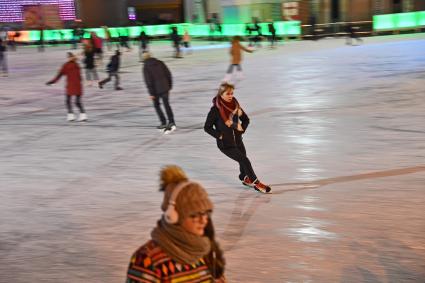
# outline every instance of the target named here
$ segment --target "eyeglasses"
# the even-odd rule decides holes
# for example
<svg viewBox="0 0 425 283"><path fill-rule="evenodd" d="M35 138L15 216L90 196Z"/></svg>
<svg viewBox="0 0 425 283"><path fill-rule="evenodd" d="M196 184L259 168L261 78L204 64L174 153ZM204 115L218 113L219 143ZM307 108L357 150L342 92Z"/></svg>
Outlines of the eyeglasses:
<svg viewBox="0 0 425 283"><path fill-rule="evenodd" d="M203 212L198 212L190 214L189 217L194 220L199 219L200 219L205 216L210 217L212 213L212 210L208 210Z"/></svg>

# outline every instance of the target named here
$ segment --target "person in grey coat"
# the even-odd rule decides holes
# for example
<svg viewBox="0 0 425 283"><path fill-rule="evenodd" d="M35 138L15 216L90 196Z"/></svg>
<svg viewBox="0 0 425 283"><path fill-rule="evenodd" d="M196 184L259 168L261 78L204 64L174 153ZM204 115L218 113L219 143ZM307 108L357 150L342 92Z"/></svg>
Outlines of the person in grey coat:
<svg viewBox="0 0 425 283"><path fill-rule="evenodd" d="M144 79L154 106L161 123L157 128L164 131L166 134L175 130L176 128L173 112L169 103L169 92L172 88L172 76L170 71L164 62L155 58L151 57L150 52L143 52L143 60L144 64L143 71ZM168 120L168 124L163 112L160 106L160 100L162 100L167 116Z"/></svg>

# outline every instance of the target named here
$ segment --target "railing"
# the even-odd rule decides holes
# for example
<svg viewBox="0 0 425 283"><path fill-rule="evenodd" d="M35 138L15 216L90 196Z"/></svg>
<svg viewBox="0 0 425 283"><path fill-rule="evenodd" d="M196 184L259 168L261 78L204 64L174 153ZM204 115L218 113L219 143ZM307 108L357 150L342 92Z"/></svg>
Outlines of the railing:
<svg viewBox="0 0 425 283"><path fill-rule="evenodd" d="M209 24L198 24L180 23L182 24L142 26L135 26L111 28L108 29L112 38L117 38L121 35L128 36L131 38L137 38L143 29L148 36L155 38L167 37L171 32L171 27L176 26L180 35L182 35L186 29L192 37L225 38L237 35L244 36L249 36L246 31L247 24L221 24L221 31L217 31L217 25L213 31ZM273 23L276 30L276 35L284 37L299 37L301 33L301 26L299 21L282 21ZM72 29L63 29L61 30L45 30L43 34L43 38L46 42L51 41L71 41L75 39ZM20 36L15 40L21 42L35 42L40 40L40 31L36 30L20 31ZM101 37L105 37L105 30L102 28L88 28L84 29L86 38L89 37L89 32L94 32ZM268 28L268 22L263 23L259 23L262 35L269 35ZM9 32L9 37L12 36L16 32Z"/></svg>
<svg viewBox="0 0 425 283"><path fill-rule="evenodd" d="M302 39L318 39L328 37L343 37L348 35L347 28L348 24L352 27L356 34L363 36L368 36L373 33L372 26L372 21L358 21L354 22L337 22L333 23L317 24L313 27L312 25L301 25L302 31Z"/></svg>

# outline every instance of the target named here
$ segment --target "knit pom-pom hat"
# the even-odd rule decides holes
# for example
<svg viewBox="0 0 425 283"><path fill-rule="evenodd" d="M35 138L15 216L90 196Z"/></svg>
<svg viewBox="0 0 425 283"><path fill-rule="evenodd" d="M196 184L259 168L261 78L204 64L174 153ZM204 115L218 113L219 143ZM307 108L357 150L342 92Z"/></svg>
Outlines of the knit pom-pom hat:
<svg viewBox="0 0 425 283"><path fill-rule="evenodd" d="M180 186L184 186L178 194L175 200L175 208L179 216L179 224L184 219L195 213L209 211L213 210L213 205L209 198L205 189L198 183L190 181L189 180L183 170L177 166L173 165L171 166L167 166L162 169L160 174L161 178L161 186L164 186L164 198L161 207L163 211L167 210L173 191Z"/></svg>
<svg viewBox="0 0 425 283"><path fill-rule="evenodd" d="M165 191L166 187L172 184L176 184L184 181L188 181L188 178L185 173L179 166L173 165L170 165L163 167L160 172L160 191Z"/></svg>

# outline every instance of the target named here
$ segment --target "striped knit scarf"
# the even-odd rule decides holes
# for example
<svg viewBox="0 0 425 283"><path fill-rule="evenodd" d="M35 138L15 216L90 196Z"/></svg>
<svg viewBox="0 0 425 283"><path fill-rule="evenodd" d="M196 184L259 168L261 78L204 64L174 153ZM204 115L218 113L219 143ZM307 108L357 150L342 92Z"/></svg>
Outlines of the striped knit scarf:
<svg viewBox="0 0 425 283"><path fill-rule="evenodd" d="M163 218L158 221L158 225L151 233L152 240L156 242L164 251L168 255L173 259L180 263L187 264L192 264L197 262L201 258L207 255L211 249L211 244L209 238L205 236L200 236L187 232L184 228L179 225L169 224Z"/></svg>

